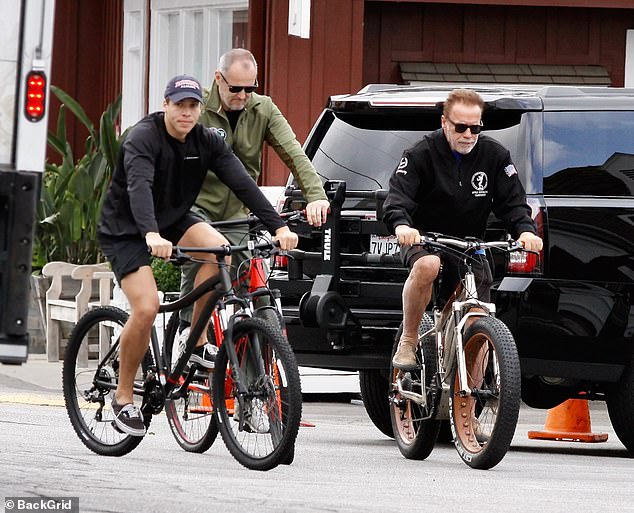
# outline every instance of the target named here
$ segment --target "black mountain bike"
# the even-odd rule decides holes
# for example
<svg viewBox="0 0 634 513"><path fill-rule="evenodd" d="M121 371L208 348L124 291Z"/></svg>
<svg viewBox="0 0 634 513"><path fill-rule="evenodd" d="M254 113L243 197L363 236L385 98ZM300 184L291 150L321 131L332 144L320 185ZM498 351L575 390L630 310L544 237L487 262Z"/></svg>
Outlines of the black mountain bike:
<svg viewBox="0 0 634 513"><path fill-rule="evenodd" d="M473 469L488 469L498 464L507 452L515 432L521 400L521 378L519 358L513 337L504 323L495 317L495 304L479 301L477 294L477 286L472 267L474 255L487 249L496 249L503 252L528 251L515 241L480 242L474 239L462 239L436 234L422 236L420 246L458 256L464 263L466 271L453 296L441 310L437 303L438 280L434 287L432 315L425 313L420 325L417 354L418 369L406 372L390 366L391 384L389 394L391 416L394 435L401 453L408 459L424 459L429 456L437 440L442 420L449 416L455 447L462 460ZM402 324L396 336L392 357L396 350L402 331Z"/></svg>
<svg viewBox="0 0 634 513"><path fill-rule="evenodd" d="M235 295L239 293L242 299L247 301L253 317L260 318L269 323L286 336L281 309L280 295L278 290L271 290L268 286L268 277L269 273L266 262L270 255L270 248L252 250L252 257L238 265L236 280L232 283L233 291L228 297L218 302L212 313L207 334L208 341L217 346L221 345L228 325L227 318L228 308L236 304ZM201 374L198 379L189 382L187 393L168 399L165 410L170 428L178 444L185 450L189 452L203 453L213 445L218 433L218 424L213 411L213 400L210 386L214 383ZM174 365L184 349L183 335L179 335L180 316L176 313L170 317L164 332L163 343L163 358ZM247 225L250 244L254 245L263 239L263 225L257 216L251 214L246 218L213 222L209 224L215 227L226 227ZM293 211L281 215L289 224L303 219L303 211ZM283 463L288 465L293 459L292 452ZM238 424L232 424L233 429L239 429ZM186 381L186 375L180 379Z"/></svg>
<svg viewBox="0 0 634 513"><path fill-rule="evenodd" d="M249 298L238 295L232 289L228 266L222 257L231 255L235 251L273 249L271 241L257 244L203 248L174 247L172 260L178 263L194 259L186 253L207 253L215 256L219 269L219 276L203 282L190 293L174 302L161 304L159 313L175 312L192 304L204 294L211 293L203 308L200 318L192 327L183 351L175 363L163 357L154 328L150 342L150 347L138 370L133 393L140 396L145 425L149 426L153 415L160 413L167 404L192 399L191 388L199 390L200 409L190 408L190 413L209 417L209 408L212 404L224 442L237 461L249 469L268 470L291 460L301 418L302 397L298 367L292 350L279 328L267 321L253 316ZM114 425L110 398L117 386L119 367L119 335L129 315L116 307L100 307L90 311L81 318L71 334L64 358L63 385L66 408L72 425L82 442L91 450L100 455L119 456L130 453L143 439L120 433ZM216 358L215 369L211 373L187 363L216 306L221 303L235 303L237 310L233 315L227 316L222 343ZM105 355L98 355L99 347L108 347Z"/></svg>

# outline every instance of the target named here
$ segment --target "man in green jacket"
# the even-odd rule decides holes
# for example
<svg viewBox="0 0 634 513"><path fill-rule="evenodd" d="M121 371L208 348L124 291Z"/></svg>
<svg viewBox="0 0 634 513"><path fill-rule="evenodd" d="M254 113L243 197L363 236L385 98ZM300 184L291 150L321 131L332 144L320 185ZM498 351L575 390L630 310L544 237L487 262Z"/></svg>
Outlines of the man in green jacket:
<svg viewBox="0 0 634 513"><path fill-rule="evenodd" d="M215 128L233 150L253 179L257 181L261 172L262 152L265 141L275 151L290 170L298 183L307 202L306 214L309 224L319 226L326 220L329 204L320 179L311 162L305 154L289 124L271 98L254 92L257 87L257 63L251 52L237 47L222 55L211 88L205 91L200 122L205 126ZM193 209L196 213L211 221L245 218L247 211L241 201L212 173L208 173ZM248 230L246 226L219 230L233 245L246 242ZM192 265L182 270L181 295L191 291L196 270ZM248 253L234 255L232 261L234 268L249 257ZM191 312L181 312L181 320L190 321Z"/></svg>

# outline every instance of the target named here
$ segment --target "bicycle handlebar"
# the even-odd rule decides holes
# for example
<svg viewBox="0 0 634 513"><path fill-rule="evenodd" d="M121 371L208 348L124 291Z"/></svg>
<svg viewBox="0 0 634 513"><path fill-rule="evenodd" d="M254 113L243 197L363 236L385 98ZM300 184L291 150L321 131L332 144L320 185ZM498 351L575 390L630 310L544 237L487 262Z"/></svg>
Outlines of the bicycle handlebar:
<svg viewBox="0 0 634 513"><path fill-rule="evenodd" d="M187 253L206 253L213 254L217 256L229 256L237 252L248 250L250 251L259 250L273 250L279 247L279 241L268 241L256 243L249 240L249 243L242 245L224 245L213 247L195 247L173 246L172 250L172 254L169 260L176 264L182 264L196 259Z"/></svg>
<svg viewBox="0 0 634 513"><path fill-rule="evenodd" d="M506 252L519 251L536 254L540 253L537 251L525 249L522 243L512 239L505 241L493 241L487 242L469 238L465 239L443 235L438 233L429 233L421 236L420 245L432 247L439 249L445 249L448 247L451 249L472 250L485 249L497 249Z"/></svg>

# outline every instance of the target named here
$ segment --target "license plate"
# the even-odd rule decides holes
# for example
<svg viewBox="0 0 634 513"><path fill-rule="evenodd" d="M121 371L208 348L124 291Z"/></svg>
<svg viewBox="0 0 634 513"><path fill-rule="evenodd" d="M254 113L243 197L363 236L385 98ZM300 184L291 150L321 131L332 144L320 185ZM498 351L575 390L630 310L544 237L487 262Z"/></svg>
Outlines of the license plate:
<svg viewBox="0 0 634 513"><path fill-rule="evenodd" d="M397 240L395 236L381 236L374 234L370 234L370 253L378 255L389 254L394 254L398 252L399 248Z"/></svg>

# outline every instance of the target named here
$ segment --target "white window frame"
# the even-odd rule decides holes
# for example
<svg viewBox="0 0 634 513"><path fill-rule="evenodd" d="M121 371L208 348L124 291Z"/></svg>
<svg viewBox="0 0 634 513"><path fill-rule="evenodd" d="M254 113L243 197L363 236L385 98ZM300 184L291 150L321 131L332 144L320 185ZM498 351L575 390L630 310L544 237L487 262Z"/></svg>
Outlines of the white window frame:
<svg viewBox="0 0 634 513"><path fill-rule="evenodd" d="M147 50L147 0L125 0L124 7L122 91L121 124L121 129L124 130L135 123L146 114L146 99L147 75L146 70Z"/></svg>

